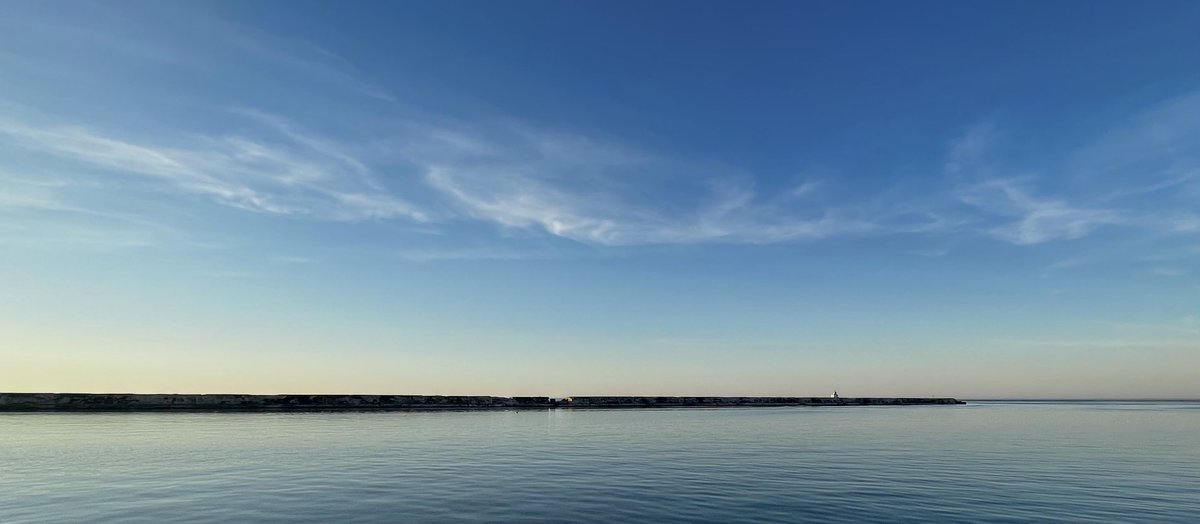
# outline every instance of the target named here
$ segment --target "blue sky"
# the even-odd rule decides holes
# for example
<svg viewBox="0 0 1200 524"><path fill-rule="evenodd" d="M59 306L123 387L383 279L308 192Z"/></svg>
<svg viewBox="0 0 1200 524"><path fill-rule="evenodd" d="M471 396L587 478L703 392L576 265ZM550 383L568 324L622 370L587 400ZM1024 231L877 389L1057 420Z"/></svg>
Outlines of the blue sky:
<svg viewBox="0 0 1200 524"><path fill-rule="evenodd" d="M426 2L8 3L0 20L0 275L0 389L16 391L345 392L517 394L742 394L953 395L963 397L1199 397L1200 382L1200 4L1167 2Z"/></svg>

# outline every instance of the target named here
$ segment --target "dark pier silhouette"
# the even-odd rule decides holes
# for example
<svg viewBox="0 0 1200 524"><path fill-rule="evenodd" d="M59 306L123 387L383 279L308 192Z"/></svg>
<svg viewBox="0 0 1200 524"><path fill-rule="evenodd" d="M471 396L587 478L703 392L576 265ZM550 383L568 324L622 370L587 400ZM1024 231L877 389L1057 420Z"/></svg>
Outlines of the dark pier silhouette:
<svg viewBox="0 0 1200 524"><path fill-rule="evenodd" d="M429 395L347 395L325 394L317 395L181 394L15 393L0 393L0 411L174 411L178 410L227 411L392 410L479 410L502 409L602 409L625 408L691 408L814 406L881 406L954 405L965 403L953 398L824 397L609 396L537 397L455 396Z"/></svg>

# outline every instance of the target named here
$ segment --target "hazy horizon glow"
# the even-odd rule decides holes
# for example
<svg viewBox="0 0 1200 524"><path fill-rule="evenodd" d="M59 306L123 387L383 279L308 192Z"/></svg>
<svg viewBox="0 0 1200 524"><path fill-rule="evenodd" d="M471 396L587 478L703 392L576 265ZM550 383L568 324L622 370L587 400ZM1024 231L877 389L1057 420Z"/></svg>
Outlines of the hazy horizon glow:
<svg viewBox="0 0 1200 524"><path fill-rule="evenodd" d="M893 3L455 2L402 3L240 2L9 3L0 25L0 217L0 391L314 393L760 395L950 396L965 398L1200 398L1200 9L1194 1L938 4L937 15Z"/></svg>

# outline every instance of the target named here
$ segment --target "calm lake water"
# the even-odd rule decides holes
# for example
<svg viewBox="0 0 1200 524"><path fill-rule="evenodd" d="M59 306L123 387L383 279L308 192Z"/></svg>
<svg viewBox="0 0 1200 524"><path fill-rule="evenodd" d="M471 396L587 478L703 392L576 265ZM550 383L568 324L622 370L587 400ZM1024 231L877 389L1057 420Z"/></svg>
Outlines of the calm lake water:
<svg viewBox="0 0 1200 524"><path fill-rule="evenodd" d="M0 523L30 522L740 522L989 521L1200 522L1200 403L1012 403L990 402L962 406L405 413L332 413L0 414Z"/></svg>

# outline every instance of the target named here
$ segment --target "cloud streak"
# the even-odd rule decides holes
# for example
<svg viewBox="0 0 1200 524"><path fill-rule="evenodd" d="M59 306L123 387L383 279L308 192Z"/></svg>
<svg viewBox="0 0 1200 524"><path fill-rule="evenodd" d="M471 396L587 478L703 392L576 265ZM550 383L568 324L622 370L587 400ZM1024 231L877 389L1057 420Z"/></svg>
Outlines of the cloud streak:
<svg viewBox="0 0 1200 524"><path fill-rule="evenodd" d="M335 220L403 219L420 222L472 219L511 229L535 230L586 243L610 246L715 242L763 243L877 232L887 228L859 211L824 206L807 200L802 207L790 199L763 200L753 189L752 179L741 175L702 174L690 167L623 146L578 136L508 128L489 136L462 130L414 124L388 141L401 150L406 166L389 166L393 172L422 172L424 187L414 189L441 200L418 205L386 188L372 166L337 141L302 131L285 119L255 111L240 110L234 113L260 125L268 133L185 137L167 145L69 125L36 126L9 119L0 121L0 138L12 144L113 175L138 176L185 193L204 196L220 204L254 212ZM453 211L435 214L434 208Z"/></svg>
<svg viewBox="0 0 1200 524"><path fill-rule="evenodd" d="M1128 224L1129 220L1122 212L1111 209L1076 207L1062 200L1037 196L1013 179L994 179L958 189L958 196L962 201L987 214L1006 218L1004 222L987 230L993 237L1020 245L1032 245L1057 240L1081 238L1102 226Z"/></svg>
<svg viewBox="0 0 1200 524"><path fill-rule="evenodd" d="M261 213L310 216L345 221L398 218L424 221L429 218L421 208L382 190L370 169L329 143L303 134L278 122L272 122L277 131L276 140L271 141L239 135L191 137L168 146L107 134L79 126L35 126L11 120L0 120L0 137L23 147L117 175L138 175L187 193L202 195L224 205Z"/></svg>
<svg viewBox="0 0 1200 524"><path fill-rule="evenodd" d="M1022 246L1082 238L1106 226L1150 227L1182 234L1198 230L1196 215L1183 212L1134 212L1117 206L1123 198L1160 194L1193 182L1191 173L1096 196L1094 205L1082 205L1038 191L1033 177L971 179L974 173L994 171L979 160L997 135L992 126L973 128L966 137L953 142L945 169L961 182L948 194L976 214L966 219L946 207L914 206L912 202L879 203L880 199L829 203L825 182L810 182L764 195L756 189L756 178L736 170L671 159L617 142L514 125L465 127L410 119L391 134L374 140L373 147L357 147L308 131L285 119L258 110L231 111L256 131L208 135L176 135L150 141L75 125L35 125L12 119L0 119L0 140L113 175L135 176L225 205L254 212L338 221L391 220L431 223L463 221L490 223L504 230L542 233L595 245L614 246L713 243L775 243L851 236L950 232L969 224L997 239ZM0 201L3 206L51 205L10 196Z"/></svg>
<svg viewBox="0 0 1200 524"><path fill-rule="evenodd" d="M590 244L614 246L709 243L770 243L899 231L891 216L875 215L856 208L831 206L813 197L817 184L801 186L804 199L798 199L794 190L781 195L761 195L755 189L754 178L733 170L688 163L616 143L561 133L534 132L528 129L504 129L488 134L441 130L425 134L454 139L421 142L407 151L407 158L425 174L425 181L462 216L495 224L504 229L537 231Z"/></svg>
<svg viewBox="0 0 1200 524"><path fill-rule="evenodd" d="M953 198L970 209L975 230L1006 242L1026 246L1083 238L1101 230L1118 226L1165 238L1200 231L1200 222L1193 210L1200 202L1200 124L1200 93L1195 92L1152 106L1114 124L1112 131L1106 132L1077 147L1064 149L1041 165L1027 166L997 153L1001 134L993 123L975 126L950 143L943 169L954 185Z"/></svg>

